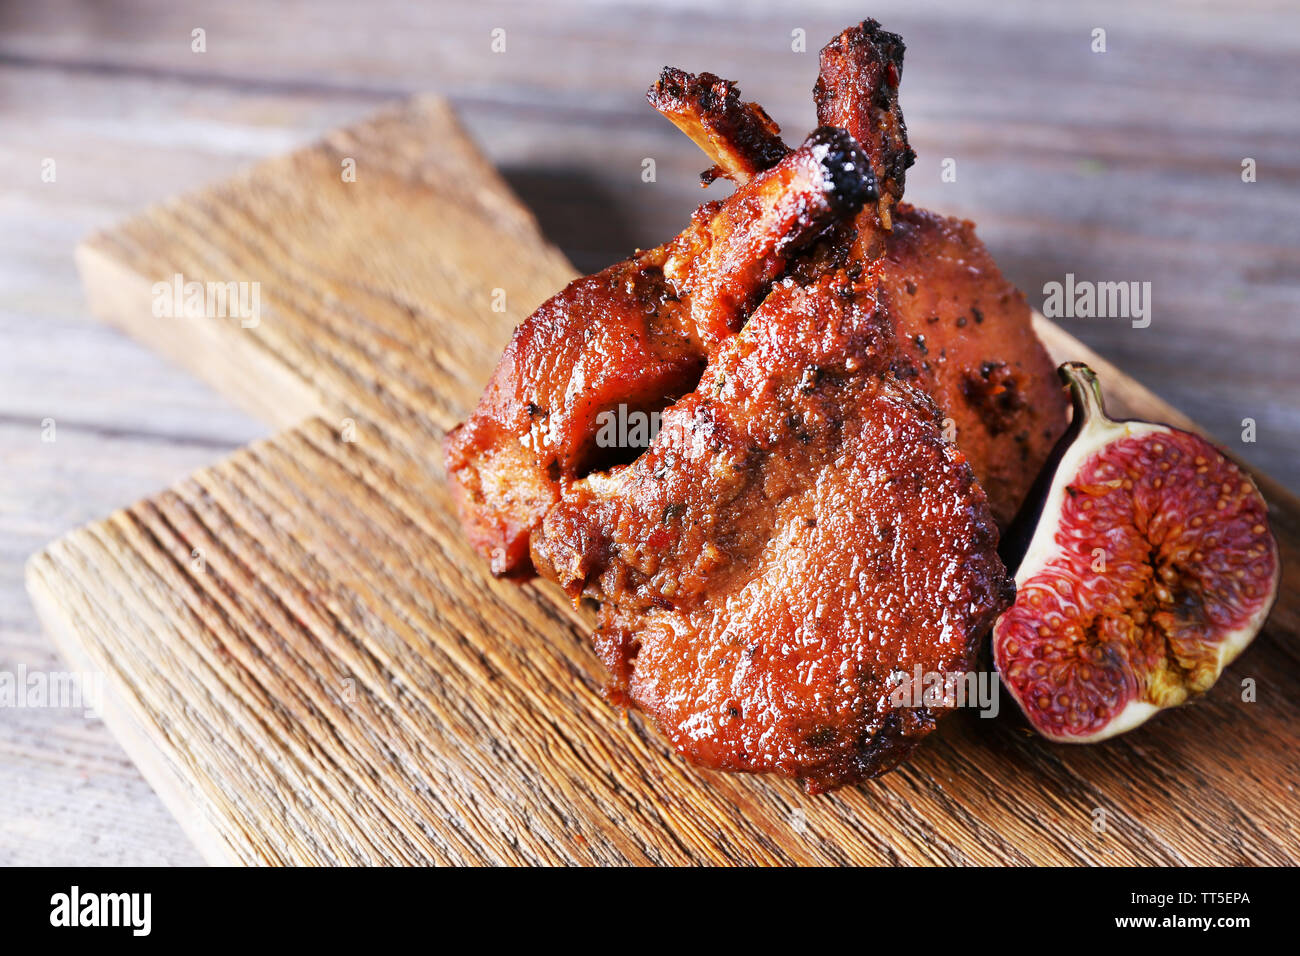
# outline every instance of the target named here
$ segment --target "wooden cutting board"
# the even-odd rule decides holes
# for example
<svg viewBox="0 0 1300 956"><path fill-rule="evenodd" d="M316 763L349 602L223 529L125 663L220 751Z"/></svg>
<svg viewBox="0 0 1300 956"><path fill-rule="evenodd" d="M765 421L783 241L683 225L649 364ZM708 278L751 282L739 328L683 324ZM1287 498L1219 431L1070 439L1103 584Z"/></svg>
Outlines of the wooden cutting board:
<svg viewBox="0 0 1300 956"><path fill-rule="evenodd" d="M105 520L71 533L30 560L27 585L49 633L75 668L107 675L104 718L210 861L246 863L1300 863L1296 828L1300 506L1284 489L1261 477L1284 554L1283 595L1266 631L1203 701L1102 746L1054 746L1028 734L1005 694L999 719L956 714L904 769L859 787L809 798L793 782L699 771L676 758L645 720L604 703L601 669L585 640L589 624L551 585L518 587L492 580L457 528L441 471L440 436L470 409L512 328L573 274L438 99L421 98L88 239L77 255L94 312L173 358L282 431ZM260 321L155 316L156 284L184 280L259 283ZM1057 360L1082 359L1098 367L1116 413L1191 424L1049 322L1039 328ZM1256 701L1243 701L1244 679L1256 681Z"/></svg>

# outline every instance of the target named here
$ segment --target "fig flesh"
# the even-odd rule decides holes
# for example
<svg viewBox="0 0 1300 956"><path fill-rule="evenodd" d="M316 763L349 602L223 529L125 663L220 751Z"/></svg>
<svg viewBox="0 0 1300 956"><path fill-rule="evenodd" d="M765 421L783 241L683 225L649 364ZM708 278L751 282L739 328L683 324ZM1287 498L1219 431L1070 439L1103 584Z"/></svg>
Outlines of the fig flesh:
<svg viewBox="0 0 1300 956"><path fill-rule="evenodd" d="M1280 565L1277 546L1269 530L1265 501L1248 475L1200 436L1164 425L1107 418L1095 372L1082 363L1067 363L1058 370L1072 392L1075 420L1058 448L1057 465L1044 476L1038 515L1015 577L1017 600L996 622L992 639L995 664L1005 684L1037 732L1058 742L1094 742L1131 730L1160 711L1204 694L1261 629L1278 590Z"/></svg>

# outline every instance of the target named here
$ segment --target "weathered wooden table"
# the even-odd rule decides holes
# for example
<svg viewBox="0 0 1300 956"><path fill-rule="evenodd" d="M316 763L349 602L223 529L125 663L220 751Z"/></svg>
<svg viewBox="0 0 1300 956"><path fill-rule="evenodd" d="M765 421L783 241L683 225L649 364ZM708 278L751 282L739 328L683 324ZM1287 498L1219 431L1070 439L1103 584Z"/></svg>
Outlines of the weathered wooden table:
<svg viewBox="0 0 1300 956"><path fill-rule="evenodd" d="M816 46L854 17L870 12L909 41L903 103L920 160L909 178L909 198L933 208L974 218L1001 265L1040 305L1043 283L1065 278L1151 282L1152 322L1144 329L1122 320L1067 320L1062 324L1211 429L1230 449L1293 487L1299 482L1300 387L1291 374L1300 308L1296 169L1299 17L1278 4L1240 5L1233 15L1099 3L1046 12L1037 5L896 4L844 11L602 5L505 6L311 5L280 21L254 3L188 11L169 4L52 4L0 11L1 241L0 368L0 670L61 668L21 589L24 558L60 532L149 493L264 432L188 376L87 318L70 255L76 240L145 204L226 174L250 160L284 150L411 91L442 91L561 248L583 269L673 233L700 195L693 183L701 164L695 149L642 104L641 92L665 62L735 77L796 138L807 125ZM198 857L102 726L71 710L0 710L0 862L194 862ZM808 54L791 50L795 30L806 31ZM505 29L506 52L490 50L495 28ZM656 182L641 180L645 158L656 159ZM1243 419L1254 420L1256 442L1242 442ZM1254 159L1256 182L1242 181L1245 159ZM1094 52L1096 29L1105 30L1105 52Z"/></svg>

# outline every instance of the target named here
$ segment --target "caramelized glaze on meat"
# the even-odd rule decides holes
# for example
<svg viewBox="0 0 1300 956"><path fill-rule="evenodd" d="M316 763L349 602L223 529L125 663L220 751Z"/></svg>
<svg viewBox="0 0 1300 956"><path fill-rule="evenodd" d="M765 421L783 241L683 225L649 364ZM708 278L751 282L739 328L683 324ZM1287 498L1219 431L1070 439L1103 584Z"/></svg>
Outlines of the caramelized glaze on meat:
<svg viewBox="0 0 1300 956"><path fill-rule="evenodd" d="M738 85L709 73L693 74L665 66L659 79L647 92L647 99L654 108L670 120L708 154L715 157L715 166L700 177L706 186L721 174L741 182L779 162L789 151L779 136L779 127L758 103L745 103L740 100Z"/></svg>
<svg viewBox="0 0 1300 956"><path fill-rule="evenodd" d="M691 333L676 290L663 278L664 249L656 249L574 282L546 303L516 330L473 416L448 436L446 447L447 469L471 543L490 560L495 575L529 577L528 535L559 497L560 481L599 464L594 443L597 414L622 402L633 409L653 411L695 386L706 355Z"/></svg>
<svg viewBox="0 0 1300 956"><path fill-rule="evenodd" d="M580 480L547 515L532 544L536 565L576 597L584 592L602 603L595 644L621 694L651 715L678 750L697 763L728 770L773 772L802 779L814 792L890 769L930 730L941 711L898 705L890 698L900 674L965 672L972 666L976 640L1011 599L1010 582L996 554L997 529L963 454L942 438L939 412L925 393L891 372L897 358L891 333L875 314L874 278L859 284L836 272L807 287L778 284L741 332L720 350L696 389L669 409L654 443L635 463Z"/></svg>
<svg viewBox="0 0 1300 956"><path fill-rule="evenodd" d="M956 441L968 459L991 504L995 518L1004 529L1011 522L1067 423L1067 403L1055 375L1055 366L1032 329L1030 309L1023 295L1003 277L970 224L900 203L881 264L887 311L898 339L918 373L918 382L944 411Z"/></svg>
<svg viewBox="0 0 1300 956"><path fill-rule="evenodd" d="M897 100L905 47L901 37L883 30L876 21L870 19L841 33L822 49L814 96L819 124L841 127L854 137L870 158L879 193L877 203L859 212L854 254L865 261L878 256L881 242L890 231L892 208L903 195L906 169L915 162L915 154L908 144L906 126Z"/></svg>
<svg viewBox="0 0 1300 956"><path fill-rule="evenodd" d="M902 40L869 21L842 33L823 50L815 98L822 125L798 150L787 150L774 123L725 79L665 69L650 102L692 137L738 187L726 201L703 204L675 240L573 283L518 328L474 415L448 438L447 465L470 538L498 573L523 578L536 571L600 605L595 647L611 673L613 699L648 711L680 752L705 766L791 775L817 791L885 771L905 757L944 711L894 700L899 674L969 670L977 640L1010 599L1010 581L996 554L997 527L978 479L990 481L998 515L1010 514L1064 405L1020 298L1006 285L968 226L901 205L905 171L913 160L897 98L903 51ZM617 407L662 412L662 427L648 449L622 458L596 446L598 416ZM956 424L958 445L944 438L944 413Z"/></svg>
<svg viewBox="0 0 1300 956"><path fill-rule="evenodd" d="M447 444L447 469L472 543L490 559L494 574L516 577L531 576L527 537L561 493L561 483L598 464L594 445L598 415L622 404L639 411L657 410L693 386L708 354L737 329L794 252L835 221L850 217L876 195L866 158L844 131L821 128L775 166L751 179L724 202L705 203L696 211L690 226L666 246L637 255L596 274L576 280L532 315L515 332L473 416L450 434Z"/></svg>
<svg viewBox="0 0 1300 956"><path fill-rule="evenodd" d="M941 407L987 496L1000 527L1008 527L1066 425L1068 401L1057 383L1052 362L1032 328L1030 308L1022 293L1004 278L978 237L972 223L940 216L899 202L907 168L914 161L896 99L903 53L902 42L870 21L842 33L823 49L815 94L820 122L845 128L866 146L878 185L879 200L791 262L787 273L812 278L831 268L868 263L883 253L886 314L922 386ZM740 183L783 155L774 127L763 137L726 140L727 132L744 126L745 111L762 108L733 97L712 101L711 138L695 139L725 174ZM679 89L700 89L701 81L678 77ZM679 117L689 113L696 101L676 100Z"/></svg>

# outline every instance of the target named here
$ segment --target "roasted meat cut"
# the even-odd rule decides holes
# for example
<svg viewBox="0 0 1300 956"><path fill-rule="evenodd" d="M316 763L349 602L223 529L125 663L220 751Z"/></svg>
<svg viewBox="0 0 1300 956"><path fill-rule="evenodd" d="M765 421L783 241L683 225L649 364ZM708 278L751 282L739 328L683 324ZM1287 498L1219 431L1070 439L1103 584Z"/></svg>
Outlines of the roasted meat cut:
<svg viewBox="0 0 1300 956"><path fill-rule="evenodd" d="M736 771L767 771L800 778L813 792L883 772L905 757L945 710L899 705L893 696L902 675L963 673L972 668L977 641L1013 595L996 550L997 528L962 453L942 437L941 414L926 394L892 371L898 355L890 329L877 315L876 277L834 272L808 286L779 282L741 331L712 360L697 389L669 408L652 446L631 465L576 481L533 537L534 562L576 598L584 594L601 602L595 646L614 679L619 697L649 712L677 750L704 766Z"/></svg>
<svg viewBox="0 0 1300 956"><path fill-rule="evenodd" d="M900 344L917 371L917 380L945 413L948 432L968 458L1002 529L1010 524L1066 426L1068 404L1056 379L1055 366L1032 328L1030 308L1023 294L1004 278L969 223L899 203L885 248L881 276L889 317Z"/></svg>
<svg viewBox="0 0 1300 956"><path fill-rule="evenodd" d="M905 172L913 157L896 99L902 56L901 40L868 22L841 34L821 51L820 74L814 93L819 123L844 128L866 147L878 185L879 200L789 266L792 273L819 272L829 266L873 260L883 252L886 313L923 386L946 414L947 430L966 454L1002 528L1009 525L1066 426L1068 401L1056 382L1055 366L1032 329L1030 308L1022 293L1005 279L969 223L900 203ZM661 78L648 95L649 103L687 132L716 165L712 169L740 184L786 155L779 129L758 104L741 102L736 86L706 73L707 83L673 70L671 87ZM690 132L701 127L710 131L704 137ZM863 108L875 98L875 109Z"/></svg>
<svg viewBox="0 0 1300 956"><path fill-rule="evenodd" d="M794 252L833 223L852 216L876 193L862 150L841 130L822 128L810 135L805 144L744 184L723 202L706 203L697 209L690 226L669 243L577 280L542 306L516 330L473 416L448 437L447 464L472 543L489 557L495 574L518 577L532 575L527 538L560 496L563 485L602 463L595 443L599 413L623 405L640 412L656 411L694 387L711 351L736 332Z"/></svg>
<svg viewBox="0 0 1300 956"><path fill-rule="evenodd" d="M970 669L977 641L1011 599L1010 582L996 554L997 520L1008 521L1064 423L1065 405L1022 298L1004 281L968 225L902 204L905 171L913 159L897 98L904 44L871 20L843 32L823 50L815 96L820 127L796 150L787 149L770 117L726 79L666 69L649 93L650 102L702 147L715 165L702 178L729 177L737 189L727 200L704 203L674 240L571 284L519 326L475 413L447 439L447 467L470 539L500 575L524 578L537 572L599 605L595 647L611 674L611 698L649 712L679 751L706 767L783 773L817 791L882 772L907 755L945 710L900 703L892 694L902 673L954 673ZM597 440L599 419L612 410L662 413L662 426L648 448L604 448Z"/></svg>
<svg viewBox="0 0 1300 956"><path fill-rule="evenodd" d="M707 154L716 157L716 165L700 177L706 186L720 175L742 182L776 164L789 151L779 134L779 127L757 103L741 103L737 85L708 72L695 75L667 66L646 96L653 107L671 120Z"/></svg>

